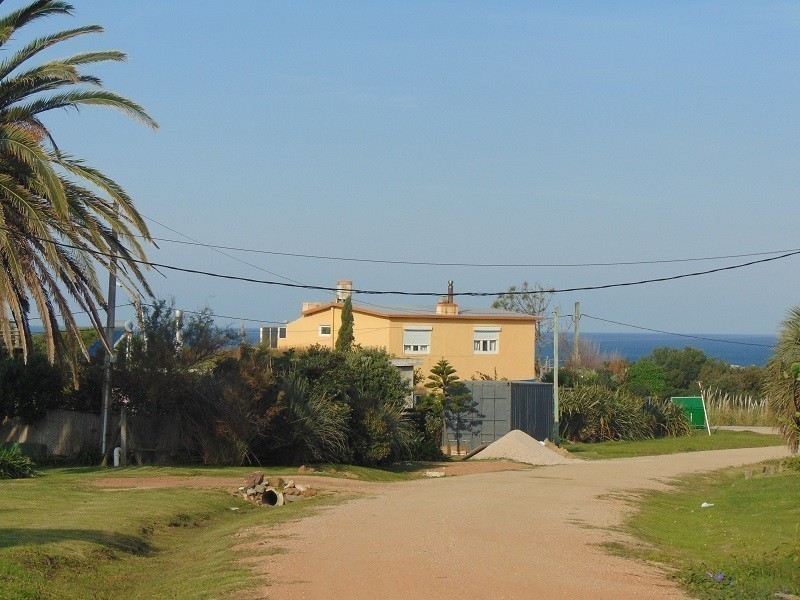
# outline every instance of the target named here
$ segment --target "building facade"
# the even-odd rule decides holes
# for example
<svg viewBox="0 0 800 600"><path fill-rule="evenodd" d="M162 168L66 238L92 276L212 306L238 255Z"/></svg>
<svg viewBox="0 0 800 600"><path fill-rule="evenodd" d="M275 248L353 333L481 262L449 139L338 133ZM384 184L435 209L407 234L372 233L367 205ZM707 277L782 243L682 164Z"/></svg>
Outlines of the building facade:
<svg viewBox="0 0 800 600"><path fill-rule="evenodd" d="M353 301L354 333L355 343L364 347L381 347L394 357L415 360L425 374L441 359L445 358L456 370L461 379L488 377L515 380L533 379L535 370L535 323L538 317L489 308L461 308L453 301L452 281L448 295L435 305L428 307L381 306ZM285 338L278 339L278 348L306 347L318 344L333 349L341 322L342 303L348 298L351 282L339 282L339 291L335 300L328 303L305 303L300 318L287 324Z"/></svg>

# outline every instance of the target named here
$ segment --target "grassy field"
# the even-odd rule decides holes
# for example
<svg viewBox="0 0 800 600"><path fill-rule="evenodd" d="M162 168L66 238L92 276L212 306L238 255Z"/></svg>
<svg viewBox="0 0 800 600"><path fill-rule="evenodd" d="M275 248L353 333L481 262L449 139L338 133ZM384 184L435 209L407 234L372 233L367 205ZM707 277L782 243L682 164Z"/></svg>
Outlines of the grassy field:
<svg viewBox="0 0 800 600"><path fill-rule="evenodd" d="M564 442L563 446L577 457L587 459L603 459L668 454L697 451L773 446L783 444L778 435L767 435L750 432L738 432L715 429L710 437L705 430L694 430L691 436L672 437L635 441L618 441L594 443L572 443Z"/></svg>
<svg viewBox="0 0 800 600"><path fill-rule="evenodd" d="M247 527L269 525L301 517L334 499L319 497L276 509L258 508L229 495L224 489L179 488L157 489L101 489L90 486L92 479L111 476L120 478L169 476L242 477L253 468L133 468L118 470L91 468L46 469L35 479L0 481L0 596L3 600L112 598L123 597L134 599L171 598L177 599L222 598L248 585L251 573L237 561L232 547L247 540L234 535ZM410 473L340 466L332 476L354 474L361 480L392 481L411 478ZM269 469L268 474L284 475L297 474L297 469Z"/></svg>
<svg viewBox="0 0 800 600"><path fill-rule="evenodd" d="M760 468L748 467L731 469L707 475L690 477L681 481L677 491L647 493L640 501L640 509L628 524L629 531L647 543L647 548L623 549L626 553L665 564L673 575L694 597L716 599L722 598L747 600L774 598L776 593L800 595L800 471L790 469L774 474L762 474ZM757 472L752 478L745 478L745 471ZM700 508L703 502L714 504L710 507Z"/></svg>

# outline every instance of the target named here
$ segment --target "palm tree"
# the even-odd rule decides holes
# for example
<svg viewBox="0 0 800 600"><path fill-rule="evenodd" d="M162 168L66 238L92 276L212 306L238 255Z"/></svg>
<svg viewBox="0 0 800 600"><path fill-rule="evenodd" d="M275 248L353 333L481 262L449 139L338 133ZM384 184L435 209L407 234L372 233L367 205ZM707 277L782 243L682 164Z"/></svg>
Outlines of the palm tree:
<svg viewBox="0 0 800 600"><path fill-rule="evenodd" d="M781 433L793 454L797 453L800 440L800 382L797 377L800 373L800 306L794 306L789 312L787 317L782 323L774 353L765 366L764 393L769 399L771 409L780 418Z"/></svg>
<svg viewBox="0 0 800 600"><path fill-rule="evenodd" d="M103 88L100 79L82 72L83 67L97 63L126 60L123 53L116 51L85 52L63 59L31 64L40 52L77 37L104 31L100 26L84 26L37 38L0 62L0 338L9 347L14 326L20 331L21 348L26 359L31 348L30 313L34 309L43 323L50 362L58 356L67 359L74 368L79 353L87 353L72 313L85 312L98 333L103 330L98 310L106 307L96 264L103 270L115 267L122 286L151 293L139 265L147 259L139 238L152 243L147 227L123 188L100 171L63 152L42 120L45 113L58 109L77 109L96 105L114 108L153 129L158 126L140 105ZM5 50L12 37L24 26L49 16L71 15L74 7L60 0L37 0L0 18L0 50Z"/></svg>

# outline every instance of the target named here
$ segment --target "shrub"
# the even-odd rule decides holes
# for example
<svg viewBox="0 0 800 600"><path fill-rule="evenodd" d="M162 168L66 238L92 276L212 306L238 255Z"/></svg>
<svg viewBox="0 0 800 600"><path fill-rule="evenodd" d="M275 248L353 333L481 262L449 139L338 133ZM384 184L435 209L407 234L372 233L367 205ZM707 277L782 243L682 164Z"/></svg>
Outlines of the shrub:
<svg viewBox="0 0 800 600"><path fill-rule="evenodd" d="M784 459L781 461L784 467L791 470L800 471L800 456L793 456Z"/></svg>
<svg viewBox="0 0 800 600"><path fill-rule="evenodd" d="M627 370L625 387L631 392L635 394L644 396L659 395L663 393L667 385L666 375L661 367L654 362L649 358L642 358L633 363Z"/></svg>
<svg viewBox="0 0 800 600"><path fill-rule="evenodd" d="M348 394L351 413L349 445L353 453L353 460L359 464L375 464L409 458L413 429L404 414L406 397L409 391L408 385L403 381L398 369L391 364L388 354L384 351L372 348L359 348L347 354L347 365L351 373L351 383Z"/></svg>
<svg viewBox="0 0 800 600"><path fill-rule="evenodd" d="M580 387L570 390L564 390L560 404L560 432L562 437L571 441L592 442L619 440L637 440L668 435L684 435L690 431L682 412L668 401L648 400L631 394L623 389L611 390L603 386L594 385Z"/></svg>
<svg viewBox="0 0 800 600"><path fill-rule="evenodd" d="M645 400L643 408L648 418L648 425L654 437L675 437L691 434L691 424L688 420L682 407L677 404L670 399L659 399L654 398Z"/></svg>
<svg viewBox="0 0 800 600"><path fill-rule="evenodd" d="M294 460L298 462L338 462L347 459L347 442L349 410L346 404L331 400L325 396L315 392L307 379L301 374L295 371L289 371L285 376L281 396L287 407L286 416L291 438L290 442L294 455Z"/></svg>
<svg viewBox="0 0 800 600"><path fill-rule="evenodd" d="M441 418L432 412L417 408L406 411L406 417L412 429L409 451L411 460L426 461L439 461L445 458L441 450L442 442Z"/></svg>
<svg viewBox="0 0 800 600"><path fill-rule="evenodd" d="M30 458L22 454L18 447L14 446L13 447L0 449L0 479L6 479L29 478L35 476L34 463Z"/></svg>
<svg viewBox="0 0 800 600"><path fill-rule="evenodd" d="M12 418L19 418L24 424L31 424L44 417L47 409L62 394L63 380L58 366L50 364L47 356L34 351L25 362L21 356L1 356L0 361L0 419L5 416Z"/></svg>

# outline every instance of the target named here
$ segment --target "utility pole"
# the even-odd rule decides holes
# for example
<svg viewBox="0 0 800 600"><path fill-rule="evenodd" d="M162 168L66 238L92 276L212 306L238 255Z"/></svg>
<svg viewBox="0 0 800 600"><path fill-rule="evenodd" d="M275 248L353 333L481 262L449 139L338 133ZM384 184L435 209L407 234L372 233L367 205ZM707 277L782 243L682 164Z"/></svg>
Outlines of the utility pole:
<svg viewBox="0 0 800 600"><path fill-rule="evenodd" d="M177 348L181 348L183 344L183 334L182 330L183 322L183 311L179 309L175 311L176 341Z"/></svg>
<svg viewBox="0 0 800 600"><path fill-rule="evenodd" d="M557 305L554 309L554 320L553 333L554 337L553 378L553 399L554 421L554 432L553 430L554 443L560 444L559 403L558 393L559 379L559 309Z"/></svg>
<svg viewBox="0 0 800 600"><path fill-rule="evenodd" d="M103 456L103 462L106 463L106 458L108 430L108 418L111 389L111 382L113 355L113 337L115 318L116 288L116 259L113 255L110 260L109 271L109 279L107 305L107 315L105 333L106 342L108 347L105 357L104 364L104 371L102 395L103 406L102 421L102 429L101 452Z"/></svg>
<svg viewBox="0 0 800 600"><path fill-rule="evenodd" d="M573 349L573 368L576 372L580 367L580 320L581 316L580 311L580 302L575 302L574 315L574 326Z"/></svg>
<svg viewBox="0 0 800 600"><path fill-rule="evenodd" d="M145 326L144 310L143 307L142 297L140 293L136 292L136 296L132 298L136 312L140 330L140 334L143 345L143 350L147 351L147 336Z"/></svg>
<svg viewBox="0 0 800 600"><path fill-rule="evenodd" d="M120 409L120 447L121 451L120 456L120 466L124 467L127 466L127 450L128 434L127 411L127 399L123 398ZM133 321L127 321L125 325L126 346L125 363L127 369L130 369L130 363L132 355L133 325Z"/></svg>

